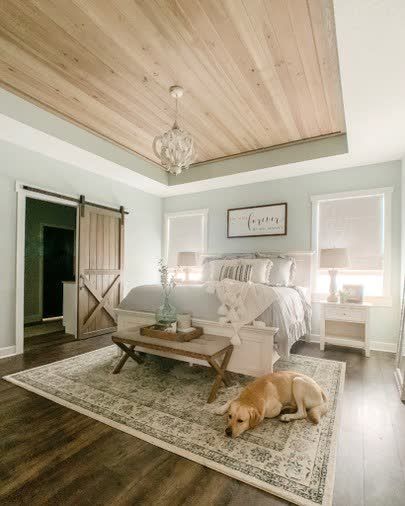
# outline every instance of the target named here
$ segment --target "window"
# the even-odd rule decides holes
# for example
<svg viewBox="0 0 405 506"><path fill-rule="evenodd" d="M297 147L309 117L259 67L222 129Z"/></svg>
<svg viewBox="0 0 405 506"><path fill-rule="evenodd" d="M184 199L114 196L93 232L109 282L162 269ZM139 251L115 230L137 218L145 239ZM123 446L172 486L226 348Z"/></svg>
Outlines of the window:
<svg viewBox="0 0 405 506"><path fill-rule="evenodd" d="M177 266L177 256L179 252L195 252L199 254L205 253L207 248L207 230L208 210L205 209L187 211L170 213L165 213L165 256L167 260L169 269L174 270ZM201 280L201 268L197 266L189 269L189 281L195 281ZM184 278L184 273L179 272L179 279Z"/></svg>
<svg viewBox="0 0 405 506"><path fill-rule="evenodd" d="M391 201L392 188L380 189L316 196L312 197L313 209L313 246L315 250L314 283L315 294L322 295L329 293L329 276L328 269L319 269L319 251L324 248L347 248L351 268L339 269L338 282L339 289L345 284L361 284L364 288L364 297L368 300L387 298L388 304L390 296Z"/></svg>

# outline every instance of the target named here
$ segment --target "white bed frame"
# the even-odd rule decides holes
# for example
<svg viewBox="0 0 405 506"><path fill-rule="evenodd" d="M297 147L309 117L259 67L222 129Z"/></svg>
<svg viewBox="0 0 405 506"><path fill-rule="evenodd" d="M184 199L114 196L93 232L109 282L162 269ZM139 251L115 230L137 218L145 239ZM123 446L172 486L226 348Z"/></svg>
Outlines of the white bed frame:
<svg viewBox="0 0 405 506"><path fill-rule="evenodd" d="M243 327L239 333L241 340L241 345L235 347L229 364L227 369L231 371L253 376L260 376L264 374L272 372L273 364L278 360L279 356L276 350L274 350L274 336L279 329L272 327L257 328L251 325ZM123 330L141 325L146 325L155 323L155 314L149 313L116 309L118 317L118 330ZM197 319L193 319L192 324L203 328L205 334L217 335L231 337L233 333L233 328L229 325L223 325L218 322L209 321ZM137 347L137 350L143 351L161 356L173 358L191 363L201 364L206 366L208 363L195 359L189 359L185 357L165 354L165 353Z"/></svg>
<svg viewBox="0 0 405 506"><path fill-rule="evenodd" d="M239 334L242 342L240 346L235 346L228 368L231 371L256 377L272 372L274 363L280 358L274 347L274 337L278 330L274 327L266 327L262 328L251 325L243 326ZM312 252L282 252L282 254L294 257L297 265L296 276L296 285L304 288L309 301L311 292ZM118 330L123 330L141 325L151 324L155 322L155 315L151 313L136 311L116 309L118 325ZM203 327L204 333L209 334L231 337L234 329L229 325L223 325L218 322L196 319L192 320L193 325ZM178 356L178 360L207 365L201 361L195 359L191 361L187 358ZM162 356L169 356L162 352L153 353ZM143 351L150 353L151 349Z"/></svg>

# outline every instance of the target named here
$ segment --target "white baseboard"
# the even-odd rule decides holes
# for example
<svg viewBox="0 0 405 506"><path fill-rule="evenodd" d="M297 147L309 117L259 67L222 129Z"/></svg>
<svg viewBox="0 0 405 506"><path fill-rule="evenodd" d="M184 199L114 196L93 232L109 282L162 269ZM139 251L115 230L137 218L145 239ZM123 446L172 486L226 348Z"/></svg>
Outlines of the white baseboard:
<svg viewBox="0 0 405 506"><path fill-rule="evenodd" d="M380 341L371 341L371 350L378 351L393 353L395 354L397 350L397 344L395 343Z"/></svg>
<svg viewBox="0 0 405 506"><path fill-rule="evenodd" d="M370 349L374 351L380 351L392 353L396 353L397 349L397 344L395 343L376 340L371 340L370 343ZM319 343L320 341L320 335L318 334L311 334L310 337L310 342L315 343Z"/></svg>
<svg viewBox="0 0 405 506"><path fill-rule="evenodd" d="M0 348L0 359L16 355L16 346L8 346L10 347L6 347Z"/></svg>

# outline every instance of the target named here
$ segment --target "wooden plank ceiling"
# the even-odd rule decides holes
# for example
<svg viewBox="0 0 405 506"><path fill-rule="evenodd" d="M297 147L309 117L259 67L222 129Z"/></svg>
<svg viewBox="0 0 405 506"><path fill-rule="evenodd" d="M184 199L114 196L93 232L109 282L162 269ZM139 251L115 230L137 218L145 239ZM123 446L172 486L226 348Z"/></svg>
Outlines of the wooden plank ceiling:
<svg viewBox="0 0 405 506"><path fill-rule="evenodd" d="M175 101L167 94L170 85L179 84L186 89L180 104L180 124L194 136L197 150L197 163L300 140L345 131L333 15L332 0L0 0L0 85L148 159L157 161L151 149L153 137L172 127Z"/></svg>

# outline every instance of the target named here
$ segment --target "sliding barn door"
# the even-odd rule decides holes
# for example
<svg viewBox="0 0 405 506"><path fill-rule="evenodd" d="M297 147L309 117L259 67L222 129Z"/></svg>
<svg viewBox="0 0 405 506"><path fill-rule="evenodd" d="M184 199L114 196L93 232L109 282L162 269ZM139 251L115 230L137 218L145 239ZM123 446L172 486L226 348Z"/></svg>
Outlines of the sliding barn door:
<svg viewBox="0 0 405 506"><path fill-rule="evenodd" d="M111 211L96 207L84 205L80 210L79 233L78 286L78 335L81 339L111 332L116 330L116 317L113 310L121 301L123 289L124 229L123 216L118 212Z"/></svg>

